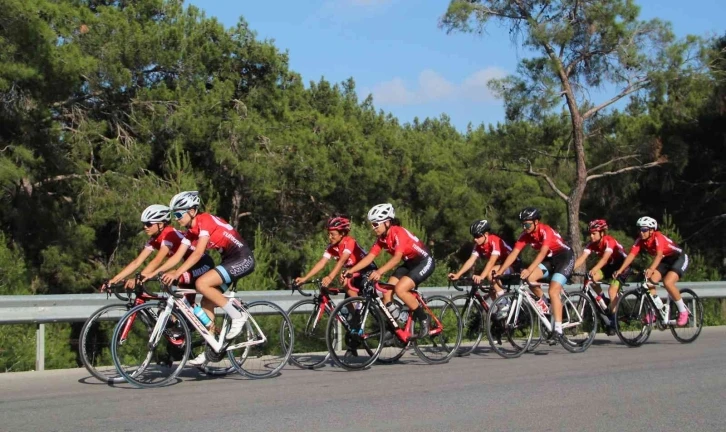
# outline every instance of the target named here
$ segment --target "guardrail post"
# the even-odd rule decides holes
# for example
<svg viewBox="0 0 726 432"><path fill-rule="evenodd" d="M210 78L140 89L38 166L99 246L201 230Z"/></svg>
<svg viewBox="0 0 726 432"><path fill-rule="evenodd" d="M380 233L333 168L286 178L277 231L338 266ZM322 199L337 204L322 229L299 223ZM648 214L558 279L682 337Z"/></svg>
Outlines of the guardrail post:
<svg viewBox="0 0 726 432"><path fill-rule="evenodd" d="M44 350L45 332L45 325L42 323L36 325L36 358L35 371L44 371L45 348Z"/></svg>

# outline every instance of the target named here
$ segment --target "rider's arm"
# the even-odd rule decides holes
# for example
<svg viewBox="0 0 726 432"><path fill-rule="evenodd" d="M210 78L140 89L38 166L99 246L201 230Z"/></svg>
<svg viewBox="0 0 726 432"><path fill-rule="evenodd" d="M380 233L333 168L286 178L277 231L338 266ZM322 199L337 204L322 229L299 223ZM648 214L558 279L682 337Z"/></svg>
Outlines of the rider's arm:
<svg viewBox="0 0 726 432"><path fill-rule="evenodd" d="M343 267L347 261L351 254L350 252L343 252L339 258L336 264L329 274L328 275L329 278L332 279L338 274Z"/></svg>
<svg viewBox="0 0 726 432"><path fill-rule="evenodd" d="M497 275L502 275L514 262L518 256L521 251L522 250L516 247L515 247L508 256L506 260L502 264L497 272Z"/></svg>
<svg viewBox="0 0 726 432"><path fill-rule="evenodd" d="M583 254L577 258L575 262L574 267L576 269L583 265L586 261L590 254L590 251L587 249L585 249Z"/></svg>
<svg viewBox="0 0 726 432"><path fill-rule="evenodd" d="M175 272L175 279L177 279L187 271L197 264L204 254L209 240L209 236L203 236L198 239L195 249L192 253L184 262Z"/></svg>
<svg viewBox="0 0 726 432"><path fill-rule="evenodd" d="M661 262L664 255L662 250L658 250L651 264L648 268L647 270L651 272L651 273L656 270L658 266Z"/></svg>
<svg viewBox="0 0 726 432"><path fill-rule="evenodd" d="M130 275L146 260L153 250L148 248L144 248L135 259L131 262L115 276L110 280L109 279L109 284L114 284L122 280Z"/></svg>
<svg viewBox="0 0 726 432"><path fill-rule="evenodd" d="M480 275L483 278L489 278L491 275L492 270L496 263L499 257L498 255L491 255L483 270Z"/></svg>
<svg viewBox="0 0 726 432"><path fill-rule="evenodd" d="M378 273L382 275L388 272L398 265L402 261L403 253L401 252L395 252L391 259L385 263L382 267L377 270Z"/></svg>
<svg viewBox="0 0 726 432"><path fill-rule="evenodd" d="M160 267L156 269L156 273L166 272L168 270L176 266L180 262L181 262L183 258L189 247L189 245L182 243L179 247L176 253L170 258Z"/></svg>
<svg viewBox="0 0 726 432"><path fill-rule="evenodd" d="M616 276L629 266L633 261L635 258L637 254L631 251L627 256L621 266L617 271L615 271L613 276Z"/></svg>
<svg viewBox="0 0 726 432"><path fill-rule="evenodd" d="M478 258L478 255L474 254L472 254L469 258L456 273L452 274L449 274L449 277L454 280L458 280L461 276L463 274L467 272L474 264Z"/></svg>
<svg viewBox="0 0 726 432"><path fill-rule="evenodd" d="M141 276L147 277L153 275L156 268L160 266L164 259L168 255L169 249L167 245L162 244L157 254L152 260L141 272Z"/></svg>
<svg viewBox="0 0 726 432"><path fill-rule="evenodd" d="M375 259L377 255L373 253L369 252L364 258L355 265L346 271L347 274L351 274L357 272L362 269L368 267Z"/></svg>
<svg viewBox="0 0 726 432"><path fill-rule="evenodd" d="M538 254L533 261L532 261L527 269L530 274L531 274L546 257L550 250L548 246L543 244Z"/></svg>
<svg viewBox="0 0 726 432"><path fill-rule="evenodd" d="M327 258L324 257L320 259L306 275L295 281L298 283L304 283L310 278L315 275L323 269L328 262Z"/></svg>

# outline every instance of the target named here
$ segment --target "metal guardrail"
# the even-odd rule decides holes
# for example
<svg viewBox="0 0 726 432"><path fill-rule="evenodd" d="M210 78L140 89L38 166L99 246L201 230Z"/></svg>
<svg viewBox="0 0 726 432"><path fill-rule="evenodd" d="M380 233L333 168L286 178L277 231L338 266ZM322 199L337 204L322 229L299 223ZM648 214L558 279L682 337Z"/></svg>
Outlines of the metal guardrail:
<svg viewBox="0 0 726 432"><path fill-rule="evenodd" d="M42 295L0 296L0 324L36 324L36 370L44 370L44 356L45 328L44 324L60 322L84 322L97 310L103 306L110 304L125 304L114 297L107 298L106 294L66 294L64 295ZM275 303L285 310L304 297L298 295L291 295L290 291L245 291L236 293L236 297L246 302L250 302L258 300L267 300ZM679 288L691 288L700 298L726 298L726 280L715 282L683 282L678 284ZM442 287L427 287L418 289L424 296L437 295L455 296L462 293L452 288ZM580 288L580 284L566 285L568 291ZM667 295L664 289L659 288L658 293L662 298ZM633 288L635 283L630 283ZM221 309L216 312L221 314Z"/></svg>

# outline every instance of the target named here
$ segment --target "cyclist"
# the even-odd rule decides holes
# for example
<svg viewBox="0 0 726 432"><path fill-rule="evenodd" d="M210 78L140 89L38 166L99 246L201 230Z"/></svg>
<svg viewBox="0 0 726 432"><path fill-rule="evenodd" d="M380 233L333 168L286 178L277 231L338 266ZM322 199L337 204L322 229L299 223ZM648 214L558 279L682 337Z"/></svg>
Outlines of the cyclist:
<svg viewBox="0 0 726 432"><path fill-rule="evenodd" d="M389 203L375 205L370 209L367 216L377 237L377 241L366 256L355 265L346 271L345 276L369 267L384 248L392 257L381 267L371 272L368 280L377 281L385 274L401 263L387 282L394 285L394 292L409 308L410 312L420 324L418 333L410 338L421 338L428 335L430 324L429 317L410 292L433 274L435 267L434 259L429 251L417 237L400 225L400 221L395 218L395 212L393 206ZM384 302L389 309L392 305L393 293L388 291L383 294Z"/></svg>
<svg viewBox="0 0 726 432"><path fill-rule="evenodd" d="M497 277L502 275L514 262L523 248L528 244L540 252L527 268L521 271L521 278L529 283L531 291L535 294L536 303L543 313L549 313L549 308L543 298L543 292L537 280L544 278L550 278L549 293L554 319L554 335L557 340L562 336L562 305L560 297L560 293L574 269L574 254L570 246L566 244L558 233L549 226L540 222L541 214L537 208L527 207L518 214L524 231L515 243L512 251L496 272Z"/></svg>
<svg viewBox="0 0 726 432"><path fill-rule="evenodd" d="M630 273L630 267L626 268L617 278L613 277L614 270L618 270L626 257L623 246L614 238L607 234L608 225L605 219L596 219L589 222L588 227L591 241L585 248L582 255L575 262L575 268L582 266L586 261L589 255L593 253L601 258L596 263L589 271L587 276L594 282L593 288L600 295L602 290L598 281L609 280L609 296L610 302L608 308L610 324L605 330L608 335L615 334L614 323L615 325L614 307L616 303L614 300L621 286Z"/></svg>
<svg viewBox="0 0 726 432"><path fill-rule="evenodd" d="M335 215L328 219L326 227L328 234L328 238L330 242L322 257L305 276L296 278L294 283L302 284L321 271L332 257L337 262L333 269L321 280L324 287L328 287L343 268L350 268L365 257L367 253L357 242L353 237L349 236L350 228L350 219L341 215ZM363 272L366 273L377 269L375 263L371 263ZM358 286L363 278L358 276L353 282L354 286ZM346 291L347 296L353 296L357 295L355 291L348 289Z"/></svg>
<svg viewBox="0 0 726 432"><path fill-rule="evenodd" d="M633 261L640 251L641 247L654 258L650 265L644 272L645 277L655 284L663 280L663 284L669 295L675 302L679 312L676 324L683 327L688 321L688 312L677 287L676 283L683 275L689 264L688 256L670 239L657 230L657 221L651 217L645 216L638 219L636 223L640 231L639 235L626 258L617 270L613 273L613 277L618 277ZM646 318L647 323L655 322L655 315L649 314ZM655 288L650 289L651 295L656 296Z"/></svg>
<svg viewBox="0 0 726 432"><path fill-rule="evenodd" d="M492 281L492 271L498 270L513 249L506 242L498 236L491 233L491 226L487 220L475 220L470 227L470 233L474 239L475 244L471 256L456 273L449 273L447 277L451 280L457 280L473 266L478 258L488 259L482 273L473 276L473 282L479 284L485 279L491 283L495 290L495 299L505 293L499 280ZM506 274L510 273L513 269L507 269Z"/></svg>
<svg viewBox="0 0 726 432"><path fill-rule="evenodd" d="M251 273L254 269L255 264L253 253L236 230L224 220L208 213L199 211L200 199L197 191L185 191L174 196L171 200L170 205L175 219L183 226L187 228L184 239L177 253L164 264L157 272L169 271L181 261L187 249L196 241L196 250L186 258L180 267L163 275L162 279L167 285L180 278L183 273L196 264L207 248L219 249L223 261L211 271L206 273L196 280L195 288L203 297L201 306L209 317L214 321L214 306L220 307L232 319L227 339L233 339L241 332L248 316L235 309L231 300L226 298L222 293L234 282Z"/></svg>
<svg viewBox="0 0 726 432"><path fill-rule="evenodd" d="M182 242L184 235L170 225L171 217L171 209L163 205L155 204L148 207L142 212L141 219L144 231L150 238L137 257L116 275L101 287L101 291L105 291L109 285L117 283L130 275L145 262L148 257L156 250L158 254L141 270L141 275L146 278L152 276L162 263L166 257L171 257L177 252ZM180 283L193 286L195 279L214 267L214 263L210 255L204 254L200 259L198 263L180 276ZM129 279L125 284L126 288L134 289L136 279ZM184 257L188 257L194 249L193 245Z"/></svg>

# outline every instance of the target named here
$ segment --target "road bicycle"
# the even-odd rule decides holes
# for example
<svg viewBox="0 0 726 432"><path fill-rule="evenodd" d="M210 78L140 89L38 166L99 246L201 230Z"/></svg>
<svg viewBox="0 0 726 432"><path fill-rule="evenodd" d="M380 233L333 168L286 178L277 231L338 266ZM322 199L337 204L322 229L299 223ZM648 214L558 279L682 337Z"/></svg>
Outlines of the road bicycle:
<svg viewBox="0 0 726 432"><path fill-rule="evenodd" d="M451 300L443 296L424 297L416 290L410 291L430 318L430 329L428 335L419 339L413 338L416 326L411 313L404 314L405 322L399 322L386 307L378 293L394 289L393 285L371 281L364 276L360 295L343 300L334 310L326 331L327 347L335 364L347 370L364 370L378 360L385 346L395 353L387 357L386 362L398 361L410 344L420 359L429 364L446 363L456 352L461 341L462 323L458 310Z"/></svg>
<svg viewBox="0 0 726 432"><path fill-rule="evenodd" d="M604 295L604 289L602 294L598 295L594 288L595 283L591 278L589 273L585 274L579 273L573 273L571 277L584 277L580 292L588 296L595 306L596 310L596 316L599 321L599 325L607 331L609 336L614 335L615 324L612 319L613 315L609 309L609 305L614 302L617 302L623 293L623 287L630 286L627 284L620 284L615 298L611 299L605 296Z"/></svg>
<svg viewBox="0 0 726 432"><path fill-rule="evenodd" d="M107 305L97 310L87 319L82 328L79 337L78 349L81 362L91 375L102 382L114 384L126 381L117 371L112 360L110 343L116 323L132 308L150 301L160 301L160 297L143 290L138 274L135 289L125 289L125 281L110 285L106 291L107 298L112 295L126 303L122 304L115 303ZM235 370L225 361L214 363L208 362L197 368L208 375L224 375ZM180 353L171 335L168 331L165 335L168 344L167 348L170 357L178 357ZM203 341L200 337L193 339L192 346L193 352L203 346ZM189 295L188 300L194 301L194 295Z"/></svg>
<svg viewBox="0 0 726 432"><path fill-rule="evenodd" d="M191 334L189 323L200 334L206 343L205 352L208 361L218 362L227 357L232 367L244 376L251 378L264 378L276 376L289 360L294 339L292 325L285 311L275 304L268 301L259 301L244 303L234 298L234 290L230 289L223 294L232 301L234 306L247 320L241 333L231 340L226 339L231 321L227 314L223 317L218 336L200 322L185 296L196 292L192 290L161 284L163 291L159 296L163 299L157 303L147 303L133 307L123 316L115 328L111 343L113 361L119 374L129 383L140 388L156 387L168 384L178 376L191 354ZM167 347L161 340L171 335L180 355L171 359L167 352Z"/></svg>
<svg viewBox="0 0 726 432"><path fill-rule="evenodd" d="M573 353L584 352L591 344L597 334L597 322L595 306L585 294L579 291L569 293L562 289L560 296L562 303L563 333L560 338L554 337L554 321L551 314L543 312L529 291L529 283L523 279L511 292L497 298L492 304L487 316L487 332L492 349L504 358L517 358L530 349L532 342L547 341L552 345L559 341L566 350ZM506 339L507 343L497 343L497 329L501 329L501 339ZM506 314L500 314L499 310L506 310Z"/></svg>
<svg viewBox="0 0 726 432"><path fill-rule="evenodd" d="M314 279L301 284L292 284L291 289L298 292L303 296L312 298L302 300L292 305L287 312L294 328L295 336L294 345L290 359L290 363L304 369L315 369L324 365L330 357L327 347L325 334L328 322L336 306L335 302L331 299L331 295L336 295L340 293L339 289L331 287L323 287L321 279ZM316 284L317 294L305 293L301 288L308 284Z"/></svg>
<svg viewBox="0 0 726 432"><path fill-rule="evenodd" d="M675 339L682 343L690 343L696 340L701 333L703 322L703 307L702 300L690 289L681 289L680 293L688 312L689 319L685 326L677 326L676 322L679 312L675 301L669 297L669 301L663 304L661 308L657 307L654 299L650 294L650 289L656 289L660 284L653 283L644 278L636 288L624 292L616 305L616 331L621 341L626 345L632 347L639 347L648 340L654 325L657 329L663 331L669 328Z"/></svg>
<svg viewBox="0 0 726 432"><path fill-rule="evenodd" d="M459 280L449 281L449 286L454 288L459 291L465 292L465 294L451 297L451 299L459 308L459 312L462 318L463 328L462 341L458 350L457 355L462 356L468 355L476 350L486 333L485 325L487 315L489 311L494 291L490 283L475 283L472 278L460 278ZM510 290L510 286L516 279L508 274L501 278L503 287L506 293ZM500 343L501 332L495 332L495 336Z"/></svg>

